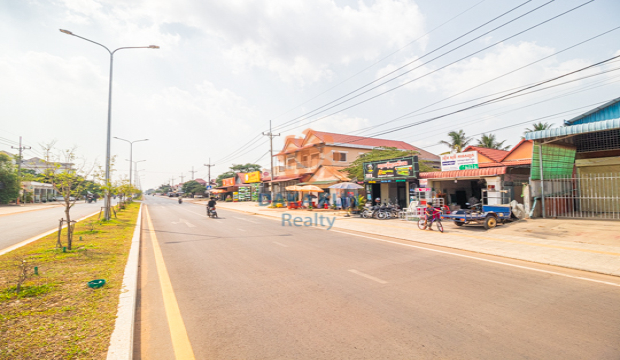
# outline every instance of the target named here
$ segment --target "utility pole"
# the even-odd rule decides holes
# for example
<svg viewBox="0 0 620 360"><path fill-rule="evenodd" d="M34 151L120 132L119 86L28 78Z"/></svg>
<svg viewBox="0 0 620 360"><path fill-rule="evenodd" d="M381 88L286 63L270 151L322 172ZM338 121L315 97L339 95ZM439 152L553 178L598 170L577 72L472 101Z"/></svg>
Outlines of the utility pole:
<svg viewBox="0 0 620 360"><path fill-rule="evenodd" d="M19 140L19 147L17 147L11 146L12 149L17 149L19 150L18 161L18 176L21 177L21 171L22 155L22 151L24 150L31 149L31 147L27 146L22 146L22 138L20 135Z"/></svg>
<svg viewBox="0 0 620 360"><path fill-rule="evenodd" d="M192 170L190 171L192 174L192 178L190 179L194 180L194 173L198 171L194 171L194 166L192 166Z"/></svg>
<svg viewBox="0 0 620 360"><path fill-rule="evenodd" d="M210 173L211 167L215 166L215 164L210 164L210 159L209 157L209 162L208 164L204 164L204 166L208 167L208 184L206 185L210 186L211 184L211 178Z"/></svg>
<svg viewBox="0 0 620 360"><path fill-rule="evenodd" d="M271 204L273 204L274 195L273 186L274 175L273 168L273 137L278 136L280 136L280 134L273 134L272 131L271 119L270 122L270 126L269 133L265 134L263 131L262 135L267 136L270 138L270 162L271 166L270 171L270 180L271 200Z"/></svg>

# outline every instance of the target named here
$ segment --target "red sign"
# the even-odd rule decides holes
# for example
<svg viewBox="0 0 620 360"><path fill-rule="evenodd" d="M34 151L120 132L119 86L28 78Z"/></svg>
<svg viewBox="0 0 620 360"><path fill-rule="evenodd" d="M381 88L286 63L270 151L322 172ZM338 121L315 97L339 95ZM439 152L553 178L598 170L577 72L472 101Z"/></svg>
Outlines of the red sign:
<svg viewBox="0 0 620 360"><path fill-rule="evenodd" d="M231 178L227 178L222 180L223 186L235 186L234 177Z"/></svg>

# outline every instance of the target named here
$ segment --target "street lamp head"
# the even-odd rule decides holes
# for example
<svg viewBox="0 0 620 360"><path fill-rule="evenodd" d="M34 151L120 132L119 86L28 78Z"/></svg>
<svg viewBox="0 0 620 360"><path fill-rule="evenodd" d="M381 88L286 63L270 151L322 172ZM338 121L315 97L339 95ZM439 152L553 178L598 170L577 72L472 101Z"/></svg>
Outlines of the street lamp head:
<svg viewBox="0 0 620 360"><path fill-rule="evenodd" d="M60 30L60 32L70 35L75 35L70 31L62 29L58 29Z"/></svg>
<svg viewBox="0 0 620 360"><path fill-rule="evenodd" d="M155 49L159 49L160 47L156 45L149 45L148 48Z"/></svg>

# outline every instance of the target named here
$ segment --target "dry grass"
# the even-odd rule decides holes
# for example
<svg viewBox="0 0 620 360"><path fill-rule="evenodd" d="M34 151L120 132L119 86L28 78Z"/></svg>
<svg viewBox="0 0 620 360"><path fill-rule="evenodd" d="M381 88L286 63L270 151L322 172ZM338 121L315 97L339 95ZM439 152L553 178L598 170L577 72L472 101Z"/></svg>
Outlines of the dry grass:
<svg viewBox="0 0 620 360"><path fill-rule="evenodd" d="M139 204L135 203L128 206L127 210L118 213L118 218L102 224L97 222L92 232L89 219L76 225L73 250L63 253L61 249L55 249L56 233L0 257L0 359L104 359L114 325L124 270L138 213ZM20 270L18 265L24 258L30 266L38 266L39 276L34 275L23 284L23 290L18 296L15 292L16 280ZM87 286L88 281L101 278L106 280L106 285L99 289L92 289Z"/></svg>

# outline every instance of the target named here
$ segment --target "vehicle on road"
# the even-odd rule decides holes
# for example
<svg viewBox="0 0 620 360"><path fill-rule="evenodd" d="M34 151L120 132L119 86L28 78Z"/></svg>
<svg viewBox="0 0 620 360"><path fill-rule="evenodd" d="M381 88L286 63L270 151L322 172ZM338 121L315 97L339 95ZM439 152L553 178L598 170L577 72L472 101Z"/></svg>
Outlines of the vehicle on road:
<svg viewBox="0 0 620 360"><path fill-rule="evenodd" d="M63 201L65 200L64 196L58 196L53 199L56 201ZM77 199L73 196L70 196L69 199L70 201L74 201Z"/></svg>
<svg viewBox="0 0 620 360"><path fill-rule="evenodd" d="M207 216L211 218L216 218L218 217L217 212L215 206L211 206L213 207L207 207Z"/></svg>
<svg viewBox="0 0 620 360"><path fill-rule="evenodd" d="M496 227L498 223L502 224L508 221L512 221L511 212L511 207L503 201L504 195L507 195L507 190L493 191L492 194L499 194L499 197L493 197L490 199L498 199L501 201L491 201L494 202L498 202L501 204L488 205L483 205L484 202L489 202L488 194L489 190L483 189L482 194L483 202L471 205L469 209L464 209L458 210L447 215L443 215L443 219L448 219L453 221L457 226L470 225L483 225L486 230L491 229Z"/></svg>
<svg viewBox="0 0 620 360"><path fill-rule="evenodd" d="M179 197L178 202L180 204L182 204L183 200L182 202L182 198Z"/></svg>

